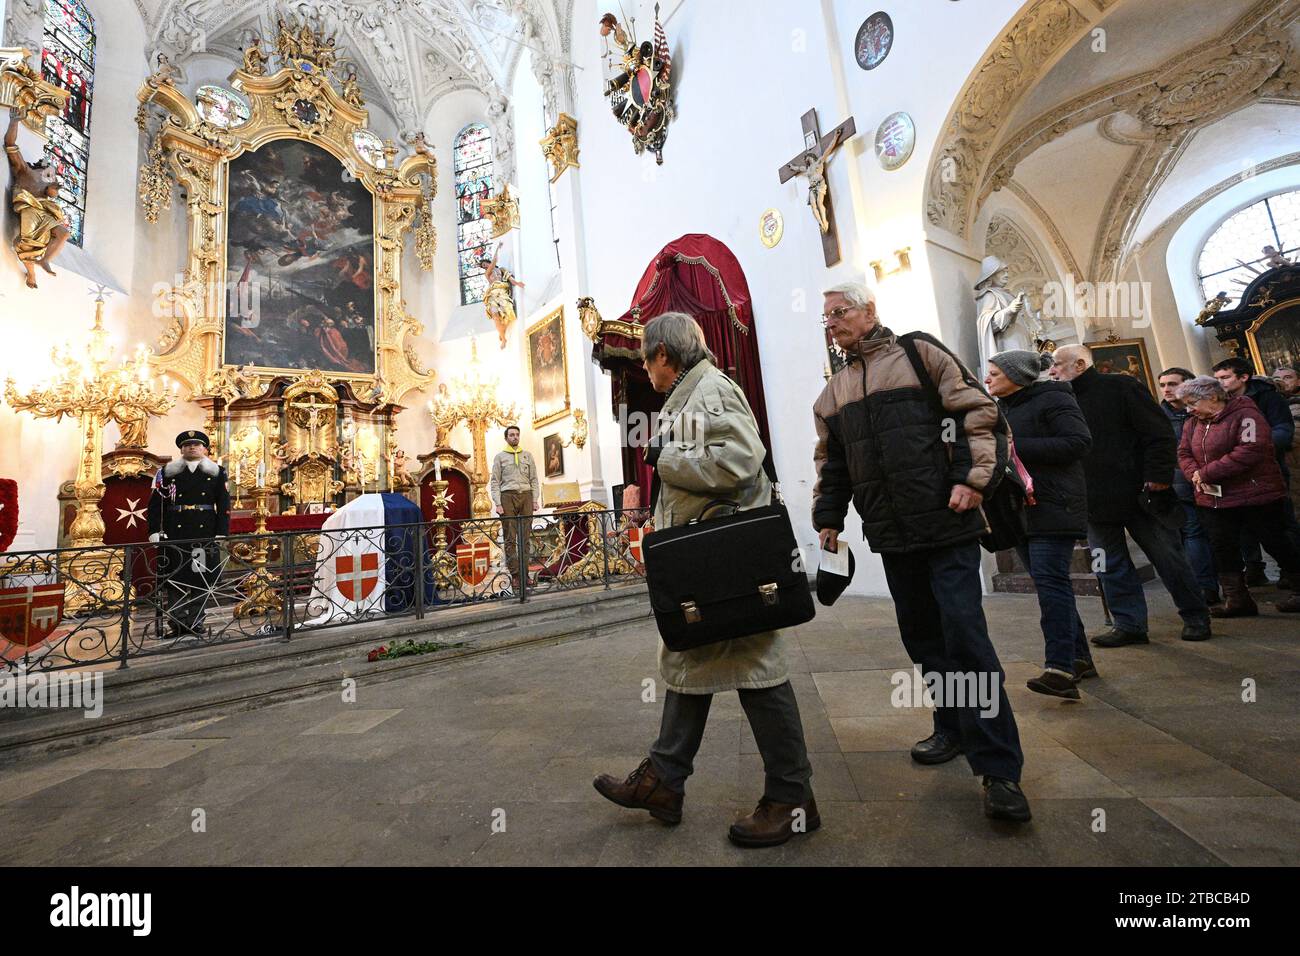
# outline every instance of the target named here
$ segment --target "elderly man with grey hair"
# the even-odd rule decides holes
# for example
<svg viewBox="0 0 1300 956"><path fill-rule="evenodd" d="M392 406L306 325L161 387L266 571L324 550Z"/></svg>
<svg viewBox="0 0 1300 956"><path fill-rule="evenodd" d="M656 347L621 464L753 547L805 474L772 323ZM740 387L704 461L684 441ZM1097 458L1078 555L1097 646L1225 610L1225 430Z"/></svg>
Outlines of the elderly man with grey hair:
<svg viewBox="0 0 1300 956"><path fill-rule="evenodd" d="M945 687L970 678L996 687L996 706L982 706L965 694L936 701L933 734L912 746L912 759L923 764L941 764L964 753L973 772L983 778L984 811L991 818L1023 822L1031 818L1028 802L1019 785L1024 758L1003 672L983 615L980 538L989 530L980 506L1006 462L1007 446L997 405L971 373L940 341L919 332L898 336L880 324L874 293L861 283L847 283L825 290L823 321L848 361L829 381L814 405L816 435L813 521L825 549L836 550L850 502L860 514L869 546L881 556L904 647L923 673L945 674Z"/></svg>
<svg viewBox="0 0 1300 956"><path fill-rule="evenodd" d="M775 846L820 826L820 818L810 785L811 771L795 693L790 683L781 631L772 631L674 653L659 643L659 670L667 686L658 738L646 759L625 779L605 774L594 779L595 790L619 806L647 810L655 818L672 825L681 821L685 783L702 739L713 694L736 689L762 756L766 780L764 794L754 812L731 825L729 839L743 847ZM773 488L763 468L766 452L752 411L740 387L716 368L697 321L687 315L670 311L646 323L642 344L643 363L653 388L666 396L657 433L643 452L656 471L651 501L656 529L687 524L718 499L735 503L741 510L770 504Z"/></svg>
<svg viewBox="0 0 1300 956"><path fill-rule="evenodd" d="M1177 464L1177 445L1167 419L1142 381L1125 374L1101 374L1095 367L1092 351L1083 345L1065 345L1055 351L1049 373L1053 379L1071 383L1094 440L1083 461L1088 495L1088 546L1105 554L1099 578L1114 623L1110 630L1092 639L1094 645L1107 648L1148 643L1148 610L1141 581L1128 550L1127 534L1144 550L1174 601L1183 620L1182 640L1199 641L1211 638L1210 610L1183 548L1180 532L1186 519L1172 486L1172 473Z"/></svg>

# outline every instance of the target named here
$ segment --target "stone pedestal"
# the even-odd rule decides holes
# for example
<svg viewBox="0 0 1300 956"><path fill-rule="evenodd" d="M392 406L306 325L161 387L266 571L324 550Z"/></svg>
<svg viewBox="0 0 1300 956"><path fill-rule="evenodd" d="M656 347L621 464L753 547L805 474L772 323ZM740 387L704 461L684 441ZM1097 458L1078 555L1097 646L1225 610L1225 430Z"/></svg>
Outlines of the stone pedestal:
<svg viewBox="0 0 1300 956"><path fill-rule="evenodd" d="M1037 593L1031 577L1014 550L1007 550L997 553L996 558L998 570L993 579L993 585L995 593ZM1093 556L1085 541L1080 541L1076 545L1071 564L1072 589L1076 595L1101 596L1100 587L1096 576L1092 569ZM1145 583L1155 578L1155 570L1139 547L1130 539L1128 543L1129 551L1141 581Z"/></svg>

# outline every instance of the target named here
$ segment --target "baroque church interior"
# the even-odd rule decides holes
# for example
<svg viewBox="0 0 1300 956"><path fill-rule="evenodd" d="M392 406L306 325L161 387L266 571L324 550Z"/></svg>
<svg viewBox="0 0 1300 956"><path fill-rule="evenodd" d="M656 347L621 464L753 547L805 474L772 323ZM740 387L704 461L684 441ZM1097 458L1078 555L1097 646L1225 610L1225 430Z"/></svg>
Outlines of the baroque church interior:
<svg viewBox="0 0 1300 956"><path fill-rule="evenodd" d="M641 363L644 326L662 312L686 311L751 411L781 487L799 555L814 576L819 554L813 403L847 359L823 321L823 289L865 282L885 327L933 336L982 383L992 353L1088 345L1101 373L1132 376L1157 404L1162 369L1204 374L1235 355L1262 377L1300 363L1300 18L1300 0L745 0L213 0L0 0L0 102L8 115L0 358L0 593L28 603L5 621L4 666L96 670L182 666L170 651L258 655L257 644L341 623L360 654L406 635L412 661L433 620L473 647L497 646L490 624L553 600L565 613L602 614L591 633L636 627L647 648L601 665L603 675L655 674L643 546L654 480L642 448L665 398ZM1265 744L1177 738L1175 715L1141 719L1126 747L1184 748L1223 771L1206 788L1141 790L1059 734L1033 701L1023 735L1028 773L1039 748L1061 762L1030 800L1068 779L1086 799L1133 798L1136 850L1095 849L1114 865L1286 863L1298 861L1294 725L1251 724ZM800 650L796 679L818 780L861 801L884 751L877 712L846 704L857 688L887 694L886 671L910 665L893 630L888 570L852 508L843 525L857 562L830 644ZM224 485L229 513L212 607L165 633L149 507L187 434L199 433ZM1014 676L1043 660L1033 582L1013 550L983 554L979 575L994 641ZM1238 645L1295 677L1297 618L1267 612ZM518 468L522 451L534 470L528 522L502 520L499 457ZM354 551L325 555L331 533L389 525L382 575ZM637 862L635 838L615 832L594 856L569 843L542 862ZM1239 799L1248 836L1223 835L1181 799ZM390 542L397 513L430 527L402 586ZM0 760L81 730L32 725L0 735ZM1005 845L936 862L1090 862L1038 848L1024 856ZM1091 631L1109 619L1080 542L1079 608ZM482 665L502 689L457 697L465 705L529 694L499 659ZM557 757L580 778L595 756L632 754L624 740ZM384 573L395 632L358 606ZM50 594L58 623L22 624L35 586ZM143 697L126 707L134 733L163 728ZM890 653L841 643L861 618ZM808 862L901 862L903 843L883 855L808 857ZM1214 640L1232 699L1246 674ZM1160 616L1178 622L1159 580L1146 587ZM1129 717L1135 687L1116 684L1115 718ZM1214 696L1197 657L1186 694ZM748 729L732 759L759 774ZM1257 831L1284 820L1293 837L1271 846ZM250 847L226 846L213 860L258 859ZM524 615L535 640L566 633ZM1065 811L1034 824L1049 835L1067 827ZM546 667L578 667L569 644ZM1161 826L1186 843L1159 852ZM367 862L301 852L294 861ZM230 722L217 694L198 702ZM196 861L177 845L157 860ZM1112 655L1101 677L1124 681ZM691 862L728 863L709 849Z"/></svg>

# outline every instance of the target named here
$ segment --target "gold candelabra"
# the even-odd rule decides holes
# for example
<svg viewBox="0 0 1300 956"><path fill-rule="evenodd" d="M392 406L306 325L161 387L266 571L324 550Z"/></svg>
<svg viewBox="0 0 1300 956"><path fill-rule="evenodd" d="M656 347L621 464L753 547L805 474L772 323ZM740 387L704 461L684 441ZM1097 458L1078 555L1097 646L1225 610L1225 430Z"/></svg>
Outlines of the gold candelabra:
<svg viewBox="0 0 1300 956"><path fill-rule="evenodd" d="M102 466L103 426L113 420L123 427L123 445L142 447L146 444L148 417L167 413L176 403L175 395L151 377L148 361L151 350L139 345L133 361L124 358L114 366L108 332L103 328L103 307L107 291L102 286L96 293L95 317L86 346L55 348L52 355L57 371L55 379L47 385L19 393L12 378L6 379L5 398L16 411L26 411L38 418L77 418L81 434L77 475L74 484L78 510L70 529L73 548L92 549L102 547L105 527L98 505L105 493ZM95 597L111 601L121 596L121 580L113 581L113 561L107 552L84 551L68 560L69 584L64 606L72 612L93 602ZM94 581L78 580L77 570L93 569Z"/></svg>
<svg viewBox="0 0 1300 956"><path fill-rule="evenodd" d="M272 553L272 547L268 535L267 518L270 513L268 505L272 490L259 480L254 489L256 504L254 515L256 522L254 531L255 539L252 543L240 542L231 549L236 556L248 563L251 572L240 582L240 590L247 596L235 605L234 615L241 618L262 618L266 627L271 627L280 621L282 610L279 596L280 576L267 570L270 560L281 555Z"/></svg>
<svg viewBox="0 0 1300 956"><path fill-rule="evenodd" d="M493 424L504 426L516 423L517 409L513 404L506 407L497 397L498 378L485 376L478 359L476 341L471 340L471 360L465 374L452 383L447 394L428 402L428 409L435 426L449 431L463 421L470 430L473 443L473 481L472 516L477 520L491 517L492 508L487 490L488 470L486 447L486 430Z"/></svg>
<svg viewBox="0 0 1300 956"><path fill-rule="evenodd" d="M446 525L446 509L453 497L447 493L449 482L443 479L436 479L432 484L433 495L432 502L435 509L435 553L433 559L433 574L436 590L442 591L463 589L464 583L460 575L455 556L450 552Z"/></svg>
<svg viewBox="0 0 1300 956"><path fill-rule="evenodd" d="M175 404L176 398L151 377L148 361L150 349L140 344L133 360L124 359L114 368L108 333L103 327L104 290L96 298L95 318L86 347L56 347L51 355L58 372L52 383L20 394L11 378L6 380L5 398L16 411L27 411L39 418L77 417L81 431L81 445L75 489L79 509L70 529L74 548L102 546L105 527L97 505L105 493L102 478L102 430L107 421L117 421L123 428L123 445L142 448L147 442L147 418L167 413Z"/></svg>

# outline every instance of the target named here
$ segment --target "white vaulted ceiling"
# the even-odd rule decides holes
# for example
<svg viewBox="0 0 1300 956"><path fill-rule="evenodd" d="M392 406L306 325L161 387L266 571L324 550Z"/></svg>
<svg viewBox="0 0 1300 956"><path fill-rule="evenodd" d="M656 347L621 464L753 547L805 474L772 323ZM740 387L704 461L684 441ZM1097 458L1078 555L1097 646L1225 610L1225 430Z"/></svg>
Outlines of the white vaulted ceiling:
<svg viewBox="0 0 1300 956"><path fill-rule="evenodd" d="M1047 28L1027 14L1023 31L1009 30L984 84L979 74L964 99L962 118L989 142L982 153L978 202L1000 189L1010 190L1037 216L1064 261L1074 260L1089 279L1111 278L1139 245L1184 205L1227 177L1300 151L1300 0L1110 0L1099 18L1093 0L1044 0L1034 9L1074 10L1070 29L1049 36L1071 39L1052 51L1040 73L1030 69L1039 42L1049 46ZM991 134L978 125L985 112L1013 94L1014 101ZM966 225L943 204L947 196L941 188L930 216L932 223ZM961 150L950 145L946 154L962 158Z"/></svg>
<svg viewBox="0 0 1300 956"><path fill-rule="evenodd" d="M419 128L432 105L442 95L456 89L479 89L492 99L503 97L524 46L547 58L562 59L567 38L556 15L555 0L134 0L143 18L152 50L167 52L181 67L196 52L214 53L237 62L251 34L261 36L264 48L274 47L277 19L283 16L291 22L309 21L317 30L336 37L342 53L340 66L355 65L366 98L383 105L406 133Z"/></svg>

